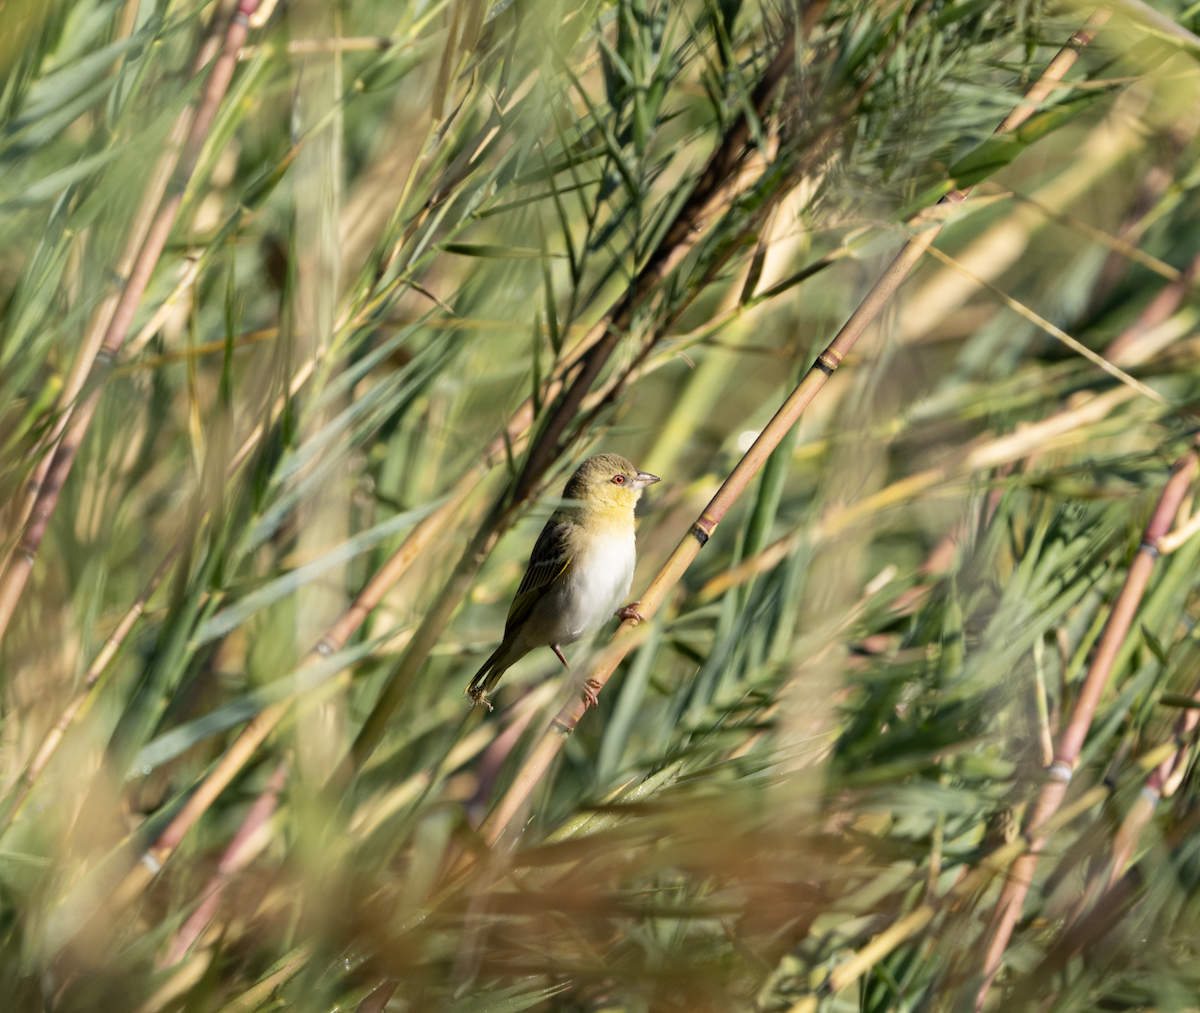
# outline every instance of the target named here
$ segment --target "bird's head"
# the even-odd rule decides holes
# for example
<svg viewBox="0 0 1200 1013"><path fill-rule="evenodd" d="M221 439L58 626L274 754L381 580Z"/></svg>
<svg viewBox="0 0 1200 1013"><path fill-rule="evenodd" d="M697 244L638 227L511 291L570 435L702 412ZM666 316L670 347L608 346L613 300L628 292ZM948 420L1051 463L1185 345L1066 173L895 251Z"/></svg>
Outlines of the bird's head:
<svg viewBox="0 0 1200 1013"><path fill-rule="evenodd" d="M627 459L615 454L605 453L585 459L566 485L564 497L604 508L622 508L633 509L645 487L660 480L657 476L637 470Z"/></svg>

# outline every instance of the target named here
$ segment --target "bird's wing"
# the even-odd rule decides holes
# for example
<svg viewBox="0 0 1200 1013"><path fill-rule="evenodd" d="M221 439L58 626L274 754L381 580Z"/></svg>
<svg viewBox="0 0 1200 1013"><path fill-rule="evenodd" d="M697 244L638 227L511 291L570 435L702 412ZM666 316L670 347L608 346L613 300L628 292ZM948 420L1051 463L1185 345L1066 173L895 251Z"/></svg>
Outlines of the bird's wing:
<svg viewBox="0 0 1200 1013"><path fill-rule="evenodd" d="M535 604L570 567L569 536L575 525L569 520L552 517L543 529L534 547L528 567L507 616L506 633L520 625L528 616Z"/></svg>

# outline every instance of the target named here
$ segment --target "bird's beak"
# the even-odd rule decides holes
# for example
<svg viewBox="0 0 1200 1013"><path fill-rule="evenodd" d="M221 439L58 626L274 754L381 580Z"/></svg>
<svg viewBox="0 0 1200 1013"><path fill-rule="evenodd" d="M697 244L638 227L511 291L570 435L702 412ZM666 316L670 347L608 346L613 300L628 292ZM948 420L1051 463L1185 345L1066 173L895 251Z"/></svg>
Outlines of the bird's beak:
<svg viewBox="0 0 1200 1013"><path fill-rule="evenodd" d="M649 473L638 471L632 486L639 490L660 481L659 477Z"/></svg>

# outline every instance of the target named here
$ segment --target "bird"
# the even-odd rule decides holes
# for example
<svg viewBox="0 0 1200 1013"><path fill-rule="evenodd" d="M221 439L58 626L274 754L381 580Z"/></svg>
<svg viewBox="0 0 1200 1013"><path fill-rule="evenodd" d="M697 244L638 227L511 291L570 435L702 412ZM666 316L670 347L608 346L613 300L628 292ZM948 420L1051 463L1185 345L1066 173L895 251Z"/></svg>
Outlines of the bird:
<svg viewBox="0 0 1200 1013"><path fill-rule="evenodd" d="M547 645L569 669L561 648L598 629L609 616L645 621L638 609L640 600L618 608L630 591L636 558L634 509L644 489L661 479L639 470L621 455L602 453L585 459L565 485L564 503L551 515L535 543L528 566L508 613L502 641L476 674L465 692L475 704L490 707L487 696L506 670L532 650ZM599 683L589 679L583 691L587 706L596 706Z"/></svg>

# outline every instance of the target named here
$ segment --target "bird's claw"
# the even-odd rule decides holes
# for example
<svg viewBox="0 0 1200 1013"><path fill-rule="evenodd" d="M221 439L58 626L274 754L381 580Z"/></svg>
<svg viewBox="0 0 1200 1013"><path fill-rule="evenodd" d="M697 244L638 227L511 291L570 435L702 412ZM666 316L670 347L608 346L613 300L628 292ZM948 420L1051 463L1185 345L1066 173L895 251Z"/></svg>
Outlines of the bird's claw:
<svg viewBox="0 0 1200 1013"><path fill-rule="evenodd" d="M623 620L635 620L640 623L646 622L646 617L636 608L643 603L638 600L616 610L615 615Z"/></svg>
<svg viewBox="0 0 1200 1013"><path fill-rule="evenodd" d="M493 711L493 706L487 698L486 693L482 688L472 689L468 689L467 694L471 700L473 706L485 706L489 712Z"/></svg>
<svg viewBox="0 0 1200 1013"><path fill-rule="evenodd" d="M598 706L598 691L603 688L603 684L594 678L589 678L585 683L582 691L585 702L585 710Z"/></svg>

